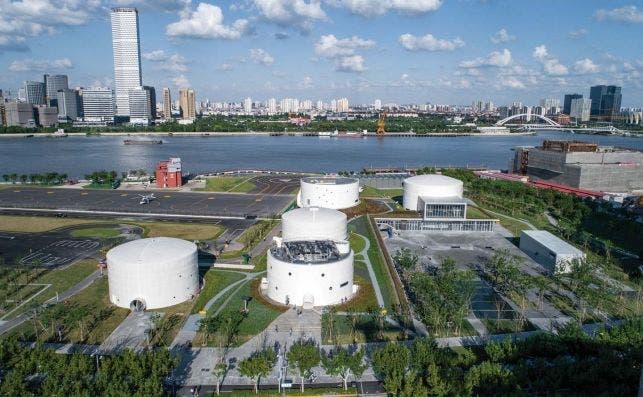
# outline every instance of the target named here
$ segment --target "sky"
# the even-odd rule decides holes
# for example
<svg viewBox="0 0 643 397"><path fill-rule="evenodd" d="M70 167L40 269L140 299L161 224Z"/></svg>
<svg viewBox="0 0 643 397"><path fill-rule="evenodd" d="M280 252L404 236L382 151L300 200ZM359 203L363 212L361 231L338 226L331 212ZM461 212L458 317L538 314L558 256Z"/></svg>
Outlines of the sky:
<svg viewBox="0 0 643 397"><path fill-rule="evenodd" d="M109 11L114 6L138 7L144 84L177 91L179 87L192 86L199 100L240 102L249 95L255 101L287 97L328 101L333 98L348 97L351 104L370 103L379 98L383 103L469 104L475 100L492 101L498 105L519 101L535 106L541 98L561 98L566 92L588 95L591 84L622 85L623 107L643 107L643 1L545 0L309 0L250 0L207 2L184 0L0 0L0 89L15 91L27 79L42 80L42 73L68 74L71 86L113 86L113 65Z"/></svg>

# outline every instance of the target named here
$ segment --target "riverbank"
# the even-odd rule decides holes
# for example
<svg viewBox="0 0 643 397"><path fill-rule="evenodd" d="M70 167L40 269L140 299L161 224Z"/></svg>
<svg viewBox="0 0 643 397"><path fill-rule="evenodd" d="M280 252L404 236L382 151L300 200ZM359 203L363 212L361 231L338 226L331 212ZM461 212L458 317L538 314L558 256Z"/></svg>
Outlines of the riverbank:
<svg viewBox="0 0 643 397"><path fill-rule="evenodd" d="M272 136L276 137L285 136L301 136L325 138L354 138L375 137L379 138L390 137L447 137L504 136L528 136L535 135L536 132L486 133L465 133L441 132L420 134L405 132L391 132L387 133L383 136L373 132L369 132L365 134L357 133L353 135L321 135L317 132L266 132L250 131L248 132L94 132L96 133L79 132L67 133L68 137L122 136L179 137L209 137ZM53 135L55 133L14 133L0 134L0 138L55 138L60 139L65 137Z"/></svg>

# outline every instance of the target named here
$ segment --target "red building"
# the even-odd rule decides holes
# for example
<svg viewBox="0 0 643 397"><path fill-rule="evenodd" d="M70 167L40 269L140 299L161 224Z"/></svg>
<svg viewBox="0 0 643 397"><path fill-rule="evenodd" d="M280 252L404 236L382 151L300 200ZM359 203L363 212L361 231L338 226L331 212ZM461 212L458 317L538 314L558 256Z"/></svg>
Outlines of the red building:
<svg viewBox="0 0 643 397"><path fill-rule="evenodd" d="M167 161L160 161L157 165L155 172L156 180L156 184L158 188L176 188L182 186L182 181L181 162L180 158L171 158Z"/></svg>

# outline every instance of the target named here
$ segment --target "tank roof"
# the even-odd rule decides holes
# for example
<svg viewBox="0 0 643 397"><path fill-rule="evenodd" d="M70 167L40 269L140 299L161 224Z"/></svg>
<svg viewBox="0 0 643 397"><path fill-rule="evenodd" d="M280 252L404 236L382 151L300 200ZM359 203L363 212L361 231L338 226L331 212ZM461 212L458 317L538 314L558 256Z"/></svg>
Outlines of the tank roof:
<svg viewBox="0 0 643 397"><path fill-rule="evenodd" d="M107 254L108 259L117 261L132 262L145 262L151 264L161 261L168 261L183 258L191 253L196 252L197 247L194 243L181 239L165 237L155 237L135 240L122 244L110 250Z"/></svg>
<svg viewBox="0 0 643 397"><path fill-rule="evenodd" d="M302 181L313 184L326 185L338 185L358 183L358 178L341 177L327 176L321 177L306 177L302 178Z"/></svg>
<svg viewBox="0 0 643 397"><path fill-rule="evenodd" d="M451 186L462 185L462 181L454 178L438 174L427 174L423 175L419 175L404 179L404 183L408 183L420 185L435 186Z"/></svg>
<svg viewBox="0 0 643 397"><path fill-rule="evenodd" d="M275 245L270 249L272 256L282 261L291 263L308 264L312 263L317 264L335 262L349 255L349 253L343 254L339 252L336 242L329 240L307 240L305 241L293 241L283 242L281 246Z"/></svg>
<svg viewBox="0 0 643 397"><path fill-rule="evenodd" d="M319 223L337 221L346 221L347 217L343 212L337 210L318 207L305 207L292 210L287 212L282 215L282 220L287 222L292 221L296 222Z"/></svg>

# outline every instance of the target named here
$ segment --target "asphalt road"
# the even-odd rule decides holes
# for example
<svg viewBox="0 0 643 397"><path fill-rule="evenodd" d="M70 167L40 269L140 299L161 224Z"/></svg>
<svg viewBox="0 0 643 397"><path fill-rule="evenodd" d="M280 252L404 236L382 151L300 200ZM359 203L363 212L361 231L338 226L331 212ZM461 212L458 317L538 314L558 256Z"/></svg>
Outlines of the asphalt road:
<svg viewBox="0 0 643 397"><path fill-rule="evenodd" d="M304 175L262 175L255 177L251 181L256 187L249 193L268 194L293 194L300 185L300 180Z"/></svg>
<svg viewBox="0 0 643 397"><path fill-rule="evenodd" d="M204 216L239 216L252 215L260 217L267 217L279 213L294 197L286 195L246 194L218 193L159 192L153 192L157 198L148 204L139 205L140 195L151 193L147 191L91 190L70 189L14 187L0 190L0 207L62 210L107 211L126 213L138 213Z"/></svg>

